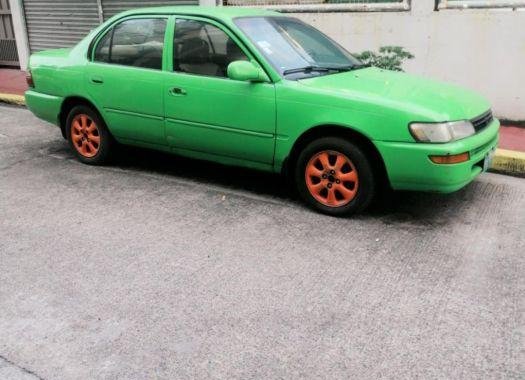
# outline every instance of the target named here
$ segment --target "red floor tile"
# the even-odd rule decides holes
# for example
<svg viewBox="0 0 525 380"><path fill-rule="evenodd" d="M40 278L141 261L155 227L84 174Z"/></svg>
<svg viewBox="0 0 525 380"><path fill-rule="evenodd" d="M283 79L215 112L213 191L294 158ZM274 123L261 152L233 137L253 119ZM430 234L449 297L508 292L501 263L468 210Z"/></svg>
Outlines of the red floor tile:
<svg viewBox="0 0 525 380"><path fill-rule="evenodd" d="M518 151L525 152L525 127L503 126L500 130L500 137L499 148Z"/></svg>
<svg viewBox="0 0 525 380"><path fill-rule="evenodd" d="M23 95L27 88L25 77L26 73L22 71L14 69L10 69L0 68L0 93L14 94L19 95Z"/></svg>

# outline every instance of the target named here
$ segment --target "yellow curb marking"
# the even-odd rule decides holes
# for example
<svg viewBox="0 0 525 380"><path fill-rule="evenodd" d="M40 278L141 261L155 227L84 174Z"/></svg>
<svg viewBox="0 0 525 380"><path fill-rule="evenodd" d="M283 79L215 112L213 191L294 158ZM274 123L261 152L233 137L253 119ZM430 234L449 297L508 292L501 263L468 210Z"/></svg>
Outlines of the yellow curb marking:
<svg viewBox="0 0 525 380"><path fill-rule="evenodd" d="M493 159L493 162L491 168L492 169L508 173L525 174L525 152L513 151L514 150L497 149Z"/></svg>
<svg viewBox="0 0 525 380"><path fill-rule="evenodd" d="M10 104L25 105L25 98L23 95L19 95L9 94L0 93L0 102L8 103Z"/></svg>

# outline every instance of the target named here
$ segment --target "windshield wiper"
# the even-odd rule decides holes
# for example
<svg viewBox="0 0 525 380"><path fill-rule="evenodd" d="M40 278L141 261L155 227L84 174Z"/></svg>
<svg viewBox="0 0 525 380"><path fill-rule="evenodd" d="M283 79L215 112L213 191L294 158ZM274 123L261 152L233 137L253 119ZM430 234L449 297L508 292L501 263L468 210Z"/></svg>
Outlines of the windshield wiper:
<svg viewBox="0 0 525 380"><path fill-rule="evenodd" d="M299 68L289 69L284 71L282 75L286 75L296 73L309 73L313 71L321 72L336 71L341 72L354 70L371 66L368 64L355 64L357 65L343 66L336 66L332 67L320 66L307 66Z"/></svg>
<svg viewBox="0 0 525 380"><path fill-rule="evenodd" d="M369 67L373 66L369 63L365 63L367 64L360 63L362 64L356 64L348 68L349 72L351 70L356 70Z"/></svg>
<svg viewBox="0 0 525 380"><path fill-rule="evenodd" d="M287 75L289 74L305 72L305 73L309 73L313 71L330 71L330 68L326 67L316 66L307 66L303 67L285 70L282 75Z"/></svg>

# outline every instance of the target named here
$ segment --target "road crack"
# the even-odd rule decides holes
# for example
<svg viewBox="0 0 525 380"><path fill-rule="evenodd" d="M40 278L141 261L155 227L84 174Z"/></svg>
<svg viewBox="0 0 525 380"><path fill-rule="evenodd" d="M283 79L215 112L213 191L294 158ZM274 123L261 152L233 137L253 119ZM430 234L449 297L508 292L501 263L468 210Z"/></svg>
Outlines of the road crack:
<svg viewBox="0 0 525 380"><path fill-rule="evenodd" d="M0 356L0 360L2 360L6 362L6 363L19 369L25 373L30 375L34 377L39 380L45 380L45 379L33 371L23 366L19 365L12 361L6 358L5 356L1 355Z"/></svg>

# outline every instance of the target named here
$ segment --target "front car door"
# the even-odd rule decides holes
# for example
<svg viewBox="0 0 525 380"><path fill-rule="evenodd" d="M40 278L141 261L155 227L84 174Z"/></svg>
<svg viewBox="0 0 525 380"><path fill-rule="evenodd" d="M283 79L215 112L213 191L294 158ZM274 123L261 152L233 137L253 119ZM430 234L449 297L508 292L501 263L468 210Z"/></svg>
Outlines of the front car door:
<svg viewBox="0 0 525 380"><path fill-rule="evenodd" d="M119 22L106 31L96 42L92 54L92 58L87 67L87 84L88 92L102 113L112 133L118 138L134 143L144 143L158 145L166 145L164 126L164 109L163 86L164 74L162 70L166 65L163 53L168 20L168 16L135 16Z"/></svg>
<svg viewBox="0 0 525 380"><path fill-rule="evenodd" d="M275 129L275 90L273 83L256 83L232 80L227 77L227 67L230 62L237 60L253 60L249 53L231 33L215 22L195 17L177 17L173 37L173 52L172 73L168 76L164 86L166 133L168 143L176 150L198 152L269 165L273 164Z"/></svg>

